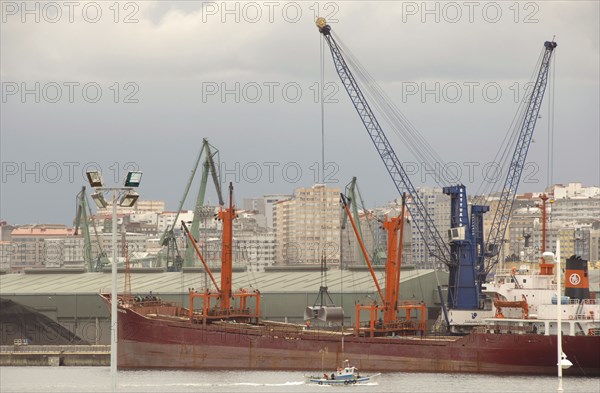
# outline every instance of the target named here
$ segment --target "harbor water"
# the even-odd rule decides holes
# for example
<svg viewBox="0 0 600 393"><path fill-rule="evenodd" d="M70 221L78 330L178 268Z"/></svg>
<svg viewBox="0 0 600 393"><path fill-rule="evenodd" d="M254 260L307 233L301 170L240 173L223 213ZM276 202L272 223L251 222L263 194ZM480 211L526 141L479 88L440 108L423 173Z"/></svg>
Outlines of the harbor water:
<svg viewBox="0 0 600 393"><path fill-rule="evenodd" d="M482 392L489 393L556 392L558 385L557 377L547 376L499 376L464 374L385 373L376 377L372 382L362 385L340 386L324 386L307 384L301 372L259 371L182 371L143 370L139 371L118 371L118 392L259 392L263 393L274 392L387 392ZM0 367L0 392L110 392L110 367ZM600 393L600 378L570 377L563 380L564 392Z"/></svg>

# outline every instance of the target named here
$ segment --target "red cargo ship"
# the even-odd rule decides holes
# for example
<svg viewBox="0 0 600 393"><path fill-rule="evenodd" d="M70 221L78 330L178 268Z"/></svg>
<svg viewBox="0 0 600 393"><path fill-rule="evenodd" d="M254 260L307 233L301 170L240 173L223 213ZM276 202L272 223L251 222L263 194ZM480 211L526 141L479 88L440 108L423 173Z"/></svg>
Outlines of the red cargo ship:
<svg viewBox="0 0 600 393"><path fill-rule="evenodd" d="M160 301L149 301L119 308L118 368L123 369L170 368L185 369L320 370L323 355L326 364L338 364L348 357L360 370L387 372L456 372L510 374L537 374L556 375L557 347L556 336L527 332L526 325L522 331L508 331L492 325L475 327L472 332L464 336L398 336L372 337L317 329L305 330L303 326L265 321L257 324L228 321L203 323L201 319L188 319L188 310ZM600 335L563 335L563 348L574 366L564 371L564 375L600 376Z"/></svg>
<svg viewBox="0 0 600 393"><path fill-rule="evenodd" d="M424 305L393 302L391 313L388 305L391 294L398 294L398 281L390 280L392 288L385 287L385 296L377 285L382 304L358 305L355 326L350 329L336 329L260 320L260 292L232 291L231 258L232 224L236 212L231 204L218 214L223 223L223 261L220 287L216 282L185 225L185 230L210 276L216 291L189 292L190 309L149 297L136 299L126 294L119 298L118 315L118 368L123 369L217 369L291 370L319 370L323 363L338 364L349 358L357 368L364 371L397 372L451 372L544 375L555 375L557 371L556 320L544 316L556 307L550 299L556 287L546 265L541 273L524 269L498 273L485 291L499 299L489 312L490 318L483 319L464 336L425 335ZM561 298L561 306L568 316L562 325L564 351L574 366L563 371L565 375L600 376L600 302L593 300L569 300L564 305ZM322 320L338 315L335 308L319 307L311 311ZM388 258L385 274L389 277L397 277L400 259ZM365 324L360 321L360 311L369 310L369 319ZM397 225L387 225L391 238L402 227ZM512 302L507 301L520 294L523 300ZM406 313L407 319L399 319L400 310ZM194 307L194 300L203 302L201 307ZM102 294L105 301L110 302L110 295ZM527 296L530 290L537 296ZM396 255L392 248L389 255Z"/></svg>

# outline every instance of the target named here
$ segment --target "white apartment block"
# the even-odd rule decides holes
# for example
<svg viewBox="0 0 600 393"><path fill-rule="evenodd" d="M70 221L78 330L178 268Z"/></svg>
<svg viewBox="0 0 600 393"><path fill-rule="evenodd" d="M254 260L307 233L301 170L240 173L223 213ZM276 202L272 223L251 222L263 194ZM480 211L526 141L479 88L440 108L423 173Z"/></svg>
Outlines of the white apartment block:
<svg viewBox="0 0 600 393"><path fill-rule="evenodd" d="M551 187L551 193L555 200L561 199L584 198L600 198L600 187L593 186L587 187L583 187L581 183L570 183L567 185L557 184Z"/></svg>
<svg viewBox="0 0 600 393"><path fill-rule="evenodd" d="M134 206L136 212L148 212L161 213L165 211L165 202L161 200L143 200L139 199Z"/></svg>
<svg viewBox="0 0 600 393"><path fill-rule="evenodd" d="M73 236L74 230L63 225L40 224L13 228L11 235L10 256L11 271L18 272L27 268L60 267L64 265L76 266L83 265L83 239L79 236Z"/></svg>
<svg viewBox="0 0 600 393"><path fill-rule="evenodd" d="M401 205L399 206L394 202L390 207L382 208L377 208L371 211L364 212L359 209L360 232L361 230L363 243L373 265L385 265L387 258L387 234L385 229L383 229L382 224L386 217L390 218L399 216L401 212ZM347 221L346 227L342 232L342 259L344 266L353 265L359 265L366 266L363 255L350 221ZM412 264L412 233L410 220L405 220L404 225L404 232L402 261L403 265ZM405 216L408 218L408 211Z"/></svg>
<svg viewBox="0 0 600 393"><path fill-rule="evenodd" d="M324 256L328 264L340 264L340 215L341 209L339 200L340 188L329 188L323 184L316 184L309 188L300 188L296 190L293 198L276 202L273 217L273 226L275 231L276 247L276 263L280 265L308 264L317 265L321 263Z"/></svg>
<svg viewBox="0 0 600 393"><path fill-rule="evenodd" d="M416 189L419 196L429 215L433 220L436 227L441 236L445 239L446 234L450 226L450 197L444 194L441 188L436 188L424 187ZM438 260L434 257L430 255L426 243L430 243L434 239L424 239L421 234L422 233L426 236L427 232L425 230L424 223L417 215L411 216L412 220L411 227L412 237L411 241L412 249L412 264L419 268L431 268L438 265ZM407 202L410 211L412 200L408 198ZM401 202L397 200L395 204L400 205Z"/></svg>
<svg viewBox="0 0 600 393"><path fill-rule="evenodd" d="M181 226L180 222L183 221L187 222L192 221L194 216L194 212L190 210L185 210L187 211L182 211L178 214L177 212L164 212L158 215L157 222L157 229L159 233L163 233L166 229L171 227L175 223L175 227L178 228ZM175 222L176 216L178 221L176 224Z"/></svg>
<svg viewBox="0 0 600 393"><path fill-rule="evenodd" d="M266 228L273 228L273 219L274 205L280 201L287 200L293 198L293 195L285 194L269 194L261 197L255 198L250 198L244 199L244 209L256 211L260 214L265 216L265 221Z"/></svg>

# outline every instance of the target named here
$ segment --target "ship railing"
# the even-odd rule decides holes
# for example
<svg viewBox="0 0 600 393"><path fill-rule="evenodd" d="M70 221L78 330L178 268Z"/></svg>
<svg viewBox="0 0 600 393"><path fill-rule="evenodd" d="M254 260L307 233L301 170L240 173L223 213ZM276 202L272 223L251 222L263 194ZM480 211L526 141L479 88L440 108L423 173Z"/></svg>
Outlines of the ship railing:
<svg viewBox="0 0 600 393"><path fill-rule="evenodd" d="M539 333L534 326L520 326L500 324L491 324L489 325L483 325L474 327L473 330L478 333L513 334L524 334Z"/></svg>
<svg viewBox="0 0 600 393"><path fill-rule="evenodd" d="M592 328L588 330L588 335L591 336L600 336L600 328Z"/></svg>
<svg viewBox="0 0 600 393"><path fill-rule="evenodd" d="M600 304L600 299L583 299L583 301L582 301L584 305L596 305Z"/></svg>
<svg viewBox="0 0 600 393"><path fill-rule="evenodd" d="M221 309L218 308L214 309L209 309L207 316L219 316L240 315L251 315L251 311L250 308L239 308ZM202 316L202 312L199 310L194 310L194 314Z"/></svg>
<svg viewBox="0 0 600 393"><path fill-rule="evenodd" d="M533 274L531 275L539 274L540 270L538 269L514 269L516 270L510 269L497 269L494 275L495 276L511 276L514 274Z"/></svg>
<svg viewBox="0 0 600 393"><path fill-rule="evenodd" d="M575 319L578 320L594 320L594 316L593 314L585 313L577 313L579 314L575 314Z"/></svg>

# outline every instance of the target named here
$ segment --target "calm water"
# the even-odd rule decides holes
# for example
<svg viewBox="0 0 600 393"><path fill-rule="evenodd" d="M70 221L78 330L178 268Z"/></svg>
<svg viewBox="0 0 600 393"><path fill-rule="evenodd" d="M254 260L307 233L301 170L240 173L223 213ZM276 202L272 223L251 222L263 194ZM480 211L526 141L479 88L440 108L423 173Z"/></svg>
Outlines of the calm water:
<svg viewBox="0 0 600 393"><path fill-rule="evenodd" d="M505 393L516 392L556 392L557 384L557 377L513 377L454 374L389 373L378 376L373 383L363 385L341 386L324 386L304 384L303 373L294 372L214 371L119 371L118 376L119 392L258 392L328 392L466 392ZM110 392L110 368L104 367L0 367L0 392ZM600 392L600 378L564 378L563 385L565 392L580 392L591 393Z"/></svg>

